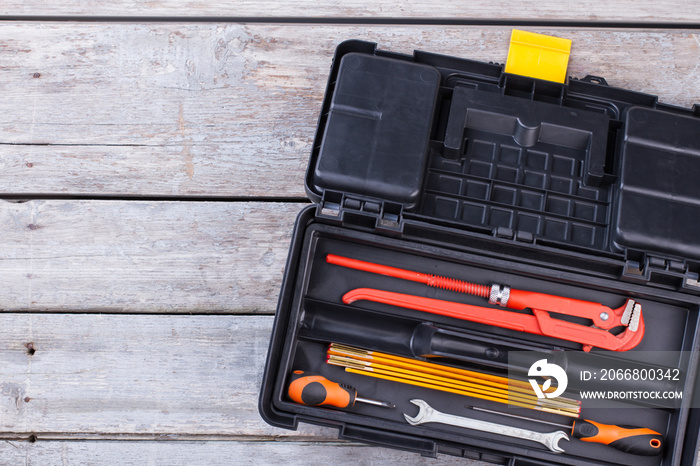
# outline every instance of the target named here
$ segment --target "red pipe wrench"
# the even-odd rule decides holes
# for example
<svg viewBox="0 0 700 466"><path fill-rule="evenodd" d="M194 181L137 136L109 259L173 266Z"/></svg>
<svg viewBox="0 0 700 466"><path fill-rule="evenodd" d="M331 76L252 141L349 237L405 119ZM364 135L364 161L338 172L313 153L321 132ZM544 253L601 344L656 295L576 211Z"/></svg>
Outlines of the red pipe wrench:
<svg viewBox="0 0 700 466"><path fill-rule="evenodd" d="M572 341L582 344L585 352L594 347L615 351L626 351L637 346L644 336L644 320L642 316L642 305L629 298L621 308L613 309L601 304L542 293L512 289L508 286L494 284L489 287L437 275L427 274L345 257L328 254L325 260L330 264L426 284L430 286L488 298L489 303L518 310L531 309L532 315L427 298L366 288L354 289L343 296L343 302L347 304L360 300L371 301L442 315L524 332ZM589 326L552 318L549 312L588 319L594 323ZM615 335L607 331L617 327L627 327L621 334Z"/></svg>
<svg viewBox="0 0 700 466"><path fill-rule="evenodd" d="M615 351L627 351L640 343L644 335L644 323L641 311L641 305L630 298L623 306L614 310L601 304L542 294L518 291L510 294L516 296L515 302L507 306L516 309L530 308L534 314L520 313L386 291L367 288L358 288L346 293L342 299L347 305L360 300L377 302L509 329L577 342L583 345L583 351L589 351L594 347ZM593 321L593 325L588 326L550 317L550 312L586 318ZM621 326L627 327L621 334L615 335L607 330ZM532 300L525 304L520 299Z"/></svg>
<svg viewBox="0 0 700 466"><path fill-rule="evenodd" d="M495 284L488 286L475 284L454 279L416 272L329 254L326 259L329 263L359 270L417 282L432 286L488 298L490 303L517 310L531 309L533 314L518 313L373 289L363 288L350 291L343 296L343 302L348 304L358 300L367 300L496 326L581 343L584 351L590 351L594 347L616 351L626 351L641 343L645 330L641 305L632 299L616 310L597 303L541 293L512 289L507 286ZM589 319L593 324L588 326L553 318L549 312ZM608 331L616 327L627 327L622 333L615 335Z"/></svg>

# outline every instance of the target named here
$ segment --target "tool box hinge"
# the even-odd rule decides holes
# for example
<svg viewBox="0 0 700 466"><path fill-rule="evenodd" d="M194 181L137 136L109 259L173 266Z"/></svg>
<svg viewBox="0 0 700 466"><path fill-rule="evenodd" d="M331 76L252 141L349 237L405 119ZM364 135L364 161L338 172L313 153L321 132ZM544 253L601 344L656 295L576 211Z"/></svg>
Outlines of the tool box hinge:
<svg viewBox="0 0 700 466"><path fill-rule="evenodd" d="M493 230L493 236L497 238L513 240L515 236L515 233L513 229L505 227L499 226Z"/></svg>
<svg viewBox="0 0 700 466"><path fill-rule="evenodd" d="M352 197L344 193L326 190L317 208L316 217L339 224L360 226L393 235L400 235L403 231L403 205L386 201L377 201Z"/></svg>
<svg viewBox="0 0 700 466"><path fill-rule="evenodd" d="M343 201L343 197L342 193L328 190L325 190L321 199L317 206L316 217L322 218L339 222L341 221L341 208Z"/></svg>
<svg viewBox="0 0 700 466"><path fill-rule="evenodd" d="M642 260L626 260L622 276L624 280L662 286L685 290L696 294L700 294L700 283L698 273L691 270L685 261L648 255Z"/></svg>
<svg viewBox="0 0 700 466"><path fill-rule="evenodd" d="M376 229L392 234L400 234L403 230L403 207L401 204L388 202L383 202L381 206L380 214L376 225Z"/></svg>

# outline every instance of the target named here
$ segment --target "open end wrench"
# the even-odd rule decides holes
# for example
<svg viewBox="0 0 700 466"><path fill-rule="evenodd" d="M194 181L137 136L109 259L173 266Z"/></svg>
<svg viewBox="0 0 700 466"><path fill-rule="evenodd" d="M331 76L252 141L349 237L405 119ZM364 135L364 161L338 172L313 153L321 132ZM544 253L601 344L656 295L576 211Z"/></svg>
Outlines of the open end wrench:
<svg viewBox="0 0 700 466"><path fill-rule="evenodd" d="M439 423L444 424L501 435L518 438L540 443L547 447L551 451L557 453L562 453L565 451L557 445L561 439L569 440L568 435L562 431L556 431L548 433L543 433L475 419L446 414L436 410L423 400L419 399L414 399L410 401L420 409L416 416L412 417L404 413L405 418L409 424L414 425L426 423Z"/></svg>

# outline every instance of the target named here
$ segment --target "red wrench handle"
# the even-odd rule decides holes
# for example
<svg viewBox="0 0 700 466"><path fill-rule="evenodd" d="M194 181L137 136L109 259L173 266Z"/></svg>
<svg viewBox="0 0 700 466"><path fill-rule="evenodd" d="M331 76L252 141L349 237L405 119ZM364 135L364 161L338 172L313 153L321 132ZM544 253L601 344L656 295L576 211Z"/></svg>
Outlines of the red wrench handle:
<svg viewBox="0 0 700 466"><path fill-rule="evenodd" d="M386 304L470 321L477 322L529 333L540 333L538 322L535 316L528 314L511 312L505 310L488 308L472 305L439 300L435 299L367 288L359 288L347 292L342 299L345 304L350 304L359 300L364 300Z"/></svg>
<svg viewBox="0 0 700 466"><path fill-rule="evenodd" d="M609 329L622 325L619 314L614 310L606 306L599 303L540 293L515 289L511 289L509 298L506 307L521 310L528 308L557 313L584 318L592 320L594 325L600 328Z"/></svg>
<svg viewBox="0 0 700 466"><path fill-rule="evenodd" d="M368 288L360 288L349 291L341 298L346 305L359 300L366 300L411 309L518 331L546 336L581 343L584 351L589 351L593 347L616 351L624 351L636 346L643 336L643 330L635 333L628 330L618 336L601 329L552 318L546 311L534 309L534 315L471 305Z"/></svg>
<svg viewBox="0 0 700 466"><path fill-rule="evenodd" d="M512 309L522 310L528 308L537 309L591 319L597 327L608 329L621 325L619 318L612 309L601 304L541 293L512 289L508 288L510 295L505 306ZM358 270L421 283L430 286L478 296L489 299L493 286L480 285L460 280L393 267L331 254L327 254L326 259L328 263ZM599 317L606 312L608 317L605 321Z"/></svg>
<svg viewBox="0 0 700 466"><path fill-rule="evenodd" d="M384 275L425 284L428 284L431 276L428 274L421 273L408 270L350 258L331 254L325 256L328 263L345 267L377 274Z"/></svg>
<svg viewBox="0 0 700 466"><path fill-rule="evenodd" d="M359 260L336 255L332 254L328 254L326 258L328 263L358 270L392 277L416 282L428 285L433 287L446 289L458 292L480 296L484 298L488 298L490 293L490 287L432 274L427 274L399 268Z"/></svg>

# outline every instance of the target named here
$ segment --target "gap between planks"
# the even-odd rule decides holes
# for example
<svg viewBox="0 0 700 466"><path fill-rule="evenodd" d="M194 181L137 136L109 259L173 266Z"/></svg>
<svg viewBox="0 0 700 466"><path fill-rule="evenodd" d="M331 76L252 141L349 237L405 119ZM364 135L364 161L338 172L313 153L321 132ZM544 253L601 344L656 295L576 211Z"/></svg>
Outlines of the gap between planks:
<svg viewBox="0 0 700 466"><path fill-rule="evenodd" d="M647 0L632 2L565 2L549 0L541 0L537 2L516 2L504 0L477 0L466 3L451 2L383 0L379 1L349 0L341 3L327 0L312 1L308 0L265 0L238 2L227 0L218 0L206 2L183 2L175 0L152 0L147 2L136 0L109 1L99 0L86 3L79 0L66 0L47 2L36 0L6 0L0 8L0 15L13 16L17 15L78 17L89 20L99 17L119 16L144 17L156 19L178 16L185 17L216 18L233 17L266 20L271 21L280 18L290 18L300 21L354 18L367 21L372 19L425 20L484 20L517 21L538 20L561 21L571 20L592 22L621 21L645 23L698 21L699 17L696 5L692 2L678 0L666 1L661 9L658 2Z"/></svg>
<svg viewBox="0 0 700 466"><path fill-rule="evenodd" d="M35 200L21 203L0 202L0 221L3 225L3 240L0 246L0 273L4 284L0 289L0 309L5 311L38 312L54 311L82 313L208 314L272 314L275 310L296 215L309 204L258 202L98 201L82 200Z"/></svg>
<svg viewBox="0 0 700 466"><path fill-rule="evenodd" d="M694 29L700 27L700 22L686 19L680 20L631 20L572 19L564 17L556 19L531 18L465 17L460 18L432 17L419 17L357 16L353 17L343 16L310 17L302 16L193 16L171 15L154 16L98 15L0 15L0 21L44 22L60 22L121 23L125 22L134 23L237 23L287 25L303 26L318 25L401 26L489 26L582 28L590 27L626 29Z"/></svg>
<svg viewBox="0 0 700 466"><path fill-rule="evenodd" d="M112 441L51 441L31 443L0 441L0 463L16 465L49 464L78 465L86 464L97 465L137 465L170 464L217 465L308 464L313 457L312 463L321 464L385 465L410 464L420 466L454 465L456 461L469 466L493 466L493 463L485 463L473 460L442 455L437 458L427 458L413 453L378 447L341 442L210 442L169 441L147 442Z"/></svg>
<svg viewBox="0 0 700 466"><path fill-rule="evenodd" d="M100 438L127 439L132 436L139 439L194 437L229 439L257 439L300 436L304 438L337 439L337 430L301 425L298 431L275 428L265 423L258 412L257 403L273 322L273 316L181 316L0 314L0 418L0 437L36 436L40 442L45 436L61 435L78 439Z"/></svg>
<svg viewBox="0 0 700 466"><path fill-rule="evenodd" d="M301 28L290 25L203 23L162 24L102 23L0 23L6 53L1 54L0 165L3 170L0 195L114 197L303 198L305 176L333 52L341 41L352 38L378 42L380 49L409 54L415 49L485 61L505 62L511 27L313 25ZM532 31L568 37L574 41L568 74L581 77L591 74L605 77L611 85L660 96L660 101L686 107L700 101L700 51L697 30L635 30L549 27Z"/></svg>

